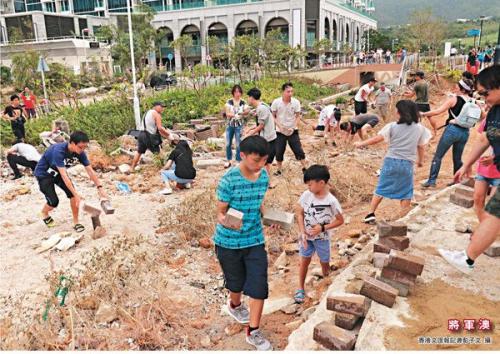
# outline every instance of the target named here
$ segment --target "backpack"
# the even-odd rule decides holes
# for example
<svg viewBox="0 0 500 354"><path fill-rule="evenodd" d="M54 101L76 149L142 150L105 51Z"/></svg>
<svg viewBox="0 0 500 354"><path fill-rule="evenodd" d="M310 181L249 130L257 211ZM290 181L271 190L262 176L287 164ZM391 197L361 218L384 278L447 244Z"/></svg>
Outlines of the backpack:
<svg viewBox="0 0 500 354"><path fill-rule="evenodd" d="M455 119L457 124L458 125L464 128L472 128L481 118L481 109L476 103L474 99L470 98L463 98L466 101L457 117L452 111L450 111L452 115Z"/></svg>

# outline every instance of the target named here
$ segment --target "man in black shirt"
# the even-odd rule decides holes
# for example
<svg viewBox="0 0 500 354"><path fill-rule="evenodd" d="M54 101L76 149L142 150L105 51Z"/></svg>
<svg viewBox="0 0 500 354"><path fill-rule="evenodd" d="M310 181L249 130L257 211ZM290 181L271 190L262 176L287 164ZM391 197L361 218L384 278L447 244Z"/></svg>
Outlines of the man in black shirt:
<svg viewBox="0 0 500 354"><path fill-rule="evenodd" d="M10 98L11 104L4 109L3 115L3 119L10 121L11 125L12 131L16 139L15 144L19 143L24 142L25 138L25 129L24 124L26 120L24 116L24 112L20 104L20 100L18 95L12 95Z"/></svg>
<svg viewBox="0 0 500 354"><path fill-rule="evenodd" d="M491 145L495 156L493 160L482 161L479 163L488 164L495 163L498 169L500 169L500 65L495 65L485 69L478 74L477 81L477 88L480 95L485 97L485 101L490 108L486 120L485 130L481 135L479 141L475 144L471 153L467 160L455 175L456 182L461 180L463 176L470 177L472 166ZM469 273L473 270L475 260L494 243L500 232L500 189L497 188L495 193L486 206L484 217L473 234L467 249L461 252L457 251L450 251L439 249L440 254L452 265L465 273Z"/></svg>
<svg viewBox="0 0 500 354"><path fill-rule="evenodd" d="M190 188L191 184L196 176L196 171L193 165L192 152L188 144L185 140L180 140L179 136L172 133L169 137L170 143L176 147L174 149L170 154L164 170L161 173L162 178L166 185L166 188L159 193L164 194L171 194L172 190L170 186L170 182L176 183L176 188L179 189Z"/></svg>

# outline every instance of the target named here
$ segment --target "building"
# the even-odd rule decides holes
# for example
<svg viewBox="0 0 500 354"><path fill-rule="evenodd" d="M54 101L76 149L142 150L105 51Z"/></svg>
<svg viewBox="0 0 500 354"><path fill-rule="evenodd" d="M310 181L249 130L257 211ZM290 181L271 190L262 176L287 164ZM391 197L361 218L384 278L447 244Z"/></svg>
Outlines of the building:
<svg viewBox="0 0 500 354"><path fill-rule="evenodd" d="M183 35L190 35L193 39L193 47L188 50L187 62L192 64L205 63L211 51L207 46L207 37L214 36L228 44L234 37L243 34L252 34L263 37L268 32L274 29L281 31L284 39L292 46L301 46L311 52L314 41L327 38L333 41L332 52L337 51L347 45L355 51L364 47L363 36L369 28L376 28L377 23L372 16L374 9L372 0L143 0L142 3L151 6L156 12L152 24L156 29L165 31L165 36L156 52L157 61L180 70L182 64L181 55L170 47L170 42ZM14 32L20 33L24 41L45 41L45 46L50 46L57 34L65 36L72 32L75 37L85 35L92 36L100 25L113 24L122 25L126 23L127 0L1 0L11 2L10 9L15 9L11 13L0 16L0 38L3 44L9 43L9 37Z"/></svg>

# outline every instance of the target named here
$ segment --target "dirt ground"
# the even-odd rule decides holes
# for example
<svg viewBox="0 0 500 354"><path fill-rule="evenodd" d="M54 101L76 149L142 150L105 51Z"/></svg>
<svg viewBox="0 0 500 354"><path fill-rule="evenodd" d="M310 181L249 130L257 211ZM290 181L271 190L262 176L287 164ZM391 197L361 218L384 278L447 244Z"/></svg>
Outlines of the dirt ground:
<svg viewBox="0 0 500 354"><path fill-rule="evenodd" d="M50 251L39 254L36 250L42 240L57 232L71 231L69 201L60 193L61 204L53 214L58 226L49 230L43 225L38 214L44 199L30 176L14 182L3 178L0 190L2 205L0 212L0 265L0 348L5 349L212 349L237 350L252 349L244 340L241 326L237 326L220 311L226 300L222 276L210 241L214 225L214 189L224 169L200 170L194 188L167 196L157 195L162 186L157 167L148 164L141 172L126 176L108 166L99 174L116 210L116 214L102 216L102 222L108 233L103 238L92 240L90 217L82 213L81 219L86 229L83 240L66 252ZM332 174L331 187L344 209L347 223L339 228L332 243L332 263L339 269L326 279L313 276L309 278L308 298L305 304L286 315L280 308L264 316L262 328L277 350L286 348L288 335L305 320L307 309L318 304L324 292L337 274L351 262L352 256L338 254L337 241L351 239L354 243L361 233L368 233L373 228L360 222L366 213L385 151L383 144L358 151L347 150L324 145L323 140L312 137L312 126L316 122L311 120L300 131L309 162L328 164ZM290 232L266 232L269 259L270 303L293 297L297 281L296 227ZM278 185L266 195L266 205L291 211L305 187L302 181L300 167L287 150L284 176L272 179ZM437 140L428 146L425 165L417 170L415 204L434 194L436 190L422 191L417 184L427 176ZM72 179L87 201L97 203L97 193L80 170L74 170ZM64 307L57 306L53 294L57 288L59 275L70 276L73 281ZM452 178L451 153L444 158L437 189L444 187ZM377 217L393 220L397 218L398 202L383 201ZM103 324L97 322L97 311L107 304L115 311L115 318ZM291 250L287 258L288 265L279 269L273 264L285 249ZM119 181L127 182L134 192L128 195L120 194L114 184ZM115 166L127 159L120 156L109 161ZM431 103L436 106L445 94L433 96ZM460 302L449 302L450 307L460 307ZM310 269L319 266L315 258Z"/></svg>

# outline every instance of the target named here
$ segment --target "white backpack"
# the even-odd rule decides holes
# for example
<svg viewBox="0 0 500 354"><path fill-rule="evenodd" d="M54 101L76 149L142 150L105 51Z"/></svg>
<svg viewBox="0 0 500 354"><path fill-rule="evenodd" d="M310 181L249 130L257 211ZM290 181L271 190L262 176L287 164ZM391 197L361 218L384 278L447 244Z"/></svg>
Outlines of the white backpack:
<svg viewBox="0 0 500 354"><path fill-rule="evenodd" d="M481 108L476 104L474 99L462 97L466 101L462 108L458 116L455 116L453 112L450 111L452 115L455 119L457 124L462 127L469 129L473 127L481 118Z"/></svg>

